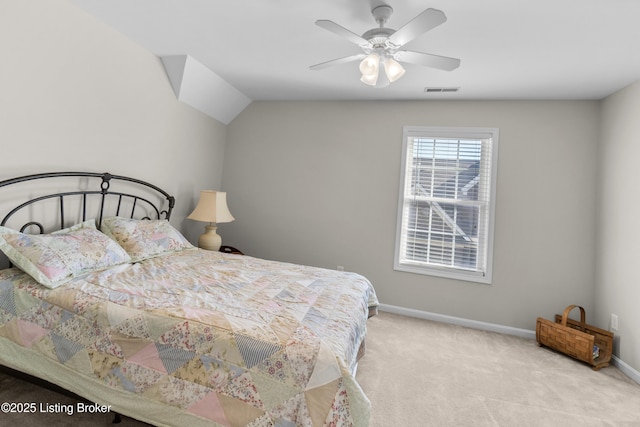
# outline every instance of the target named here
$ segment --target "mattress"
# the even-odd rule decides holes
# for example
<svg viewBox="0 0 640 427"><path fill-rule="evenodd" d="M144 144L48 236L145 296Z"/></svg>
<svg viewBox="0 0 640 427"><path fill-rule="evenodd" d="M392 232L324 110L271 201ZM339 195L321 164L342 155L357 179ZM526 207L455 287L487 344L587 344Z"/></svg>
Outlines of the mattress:
<svg viewBox="0 0 640 427"><path fill-rule="evenodd" d="M367 313L378 304L374 288L366 278L358 274L265 260L253 257L194 249L177 252L81 276L53 290L42 286L17 268L0 270L0 363L62 386L112 410L156 425L229 426L290 426L369 425L370 403L353 376L359 350L365 341Z"/></svg>

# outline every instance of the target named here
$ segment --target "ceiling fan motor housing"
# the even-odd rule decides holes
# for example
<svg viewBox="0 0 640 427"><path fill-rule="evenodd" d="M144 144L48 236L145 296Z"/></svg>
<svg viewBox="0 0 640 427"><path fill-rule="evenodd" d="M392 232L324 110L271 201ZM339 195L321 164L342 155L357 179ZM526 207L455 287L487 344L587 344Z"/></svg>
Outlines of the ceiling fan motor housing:
<svg viewBox="0 0 640 427"><path fill-rule="evenodd" d="M395 47L388 40L389 37L397 31L390 28L384 27L385 24L392 14L393 10L391 6L385 5L381 5L372 9L372 14L379 26L379 28L375 28L367 31L362 35L362 38L368 41L374 48L378 47L389 48Z"/></svg>
<svg viewBox="0 0 640 427"><path fill-rule="evenodd" d="M369 30L362 35L362 38L368 40L371 44L375 46L375 45L384 44L387 40L395 31L395 30L388 28L385 27L381 28L376 28Z"/></svg>

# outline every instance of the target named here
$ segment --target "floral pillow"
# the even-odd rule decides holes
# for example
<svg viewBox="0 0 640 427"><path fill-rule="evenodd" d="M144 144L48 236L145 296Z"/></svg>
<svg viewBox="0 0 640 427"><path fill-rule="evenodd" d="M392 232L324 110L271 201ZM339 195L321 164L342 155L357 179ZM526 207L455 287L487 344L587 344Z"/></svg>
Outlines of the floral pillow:
<svg viewBox="0 0 640 427"><path fill-rule="evenodd" d="M166 220L140 220L117 217L110 217L103 220L101 229L107 235L116 241L121 247L125 249L134 262L169 253L195 248L187 239Z"/></svg>
<svg viewBox="0 0 640 427"><path fill-rule="evenodd" d="M25 234L5 227L0 227L0 248L14 265L30 275L39 283L50 288L55 288L78 276L91 272L103 270L119 264L130 262L131 258L117 243L87 223L84 223L52 234L36 235Z"/></svg>

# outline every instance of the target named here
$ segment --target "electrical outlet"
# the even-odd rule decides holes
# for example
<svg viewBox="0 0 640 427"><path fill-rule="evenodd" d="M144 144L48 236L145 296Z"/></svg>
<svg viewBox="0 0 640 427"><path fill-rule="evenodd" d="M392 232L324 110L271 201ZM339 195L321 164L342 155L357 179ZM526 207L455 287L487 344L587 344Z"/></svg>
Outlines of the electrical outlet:
<svg viewBox="0 0 640 427"><path fill-rule="evenodd" d="M344 271L344 266L338 265L337 268L338 271Z"/></svg>
<svg viewBox="0 0 640 427"><path fill-rule="evenodd" d="M611 330L613 330L617 331L619 328L618 316L617 315L612 313L611 315L611 319L610 324Z"/></svg>

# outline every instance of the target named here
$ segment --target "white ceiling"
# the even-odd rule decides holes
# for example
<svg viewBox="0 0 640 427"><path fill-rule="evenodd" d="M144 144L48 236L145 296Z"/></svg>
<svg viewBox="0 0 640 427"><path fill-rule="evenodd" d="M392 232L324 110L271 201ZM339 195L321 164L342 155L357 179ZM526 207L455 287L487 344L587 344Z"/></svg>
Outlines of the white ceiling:
<svg viewBox="0 0 640 427"><path fill-rule="evenodd" d="M358 34L377 26L371 14L372 7L383 3L379 0L190 0L70 0L75 4L160 57L171 55L190 55L252 100L314 100L539 99L600 99L640 79L640 54L637 49L640 38L640 0L388 0L394 11L386 26L396 30L427 8L440 9L447 15L447 22L409 42L405 49L461 58L461 67L449 72L406 63L406 75L386 88L372 88L359 81L358 61L318 71L309 70L311 65L361 52L359 47L314 24L317 19L331 20ZM457 93L426 94L424 87L461 87Z"/></svg>

